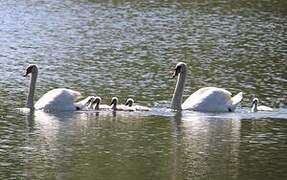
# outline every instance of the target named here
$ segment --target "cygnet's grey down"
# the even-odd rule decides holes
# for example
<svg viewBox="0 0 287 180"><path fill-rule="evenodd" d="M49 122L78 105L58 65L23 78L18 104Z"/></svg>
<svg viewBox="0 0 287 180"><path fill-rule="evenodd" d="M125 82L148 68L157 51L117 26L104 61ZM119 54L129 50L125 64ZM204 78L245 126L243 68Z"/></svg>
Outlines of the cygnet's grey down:
<svg viewBox="0 0 287 180"><path fill-rule="evenodd" d="M134 100L132 98L128 98L125 104L127 106L135 110L136 111L148 111L151 109L148 107L139 105L135 104L134 105Z"/></svg>
<svg viewBox="0 0 287 180"><path fill-rule="evenodd" d="M262 106L258 106L259 100L258 98L254 98L252 102L251 112L264 111L273 111L273 109L267 106L261 105Z"/></svg>

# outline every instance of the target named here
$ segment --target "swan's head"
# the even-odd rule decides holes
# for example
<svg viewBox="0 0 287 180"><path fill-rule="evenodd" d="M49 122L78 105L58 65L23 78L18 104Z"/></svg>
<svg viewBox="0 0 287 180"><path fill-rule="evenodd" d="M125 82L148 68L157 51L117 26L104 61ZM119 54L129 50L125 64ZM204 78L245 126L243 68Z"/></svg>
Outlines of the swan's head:
<svg viewBox="0 0 287 180"><path fill-rule="evenodd" d="M258 110L257 109L257 105L259 101L258 98L254 98L252 101L251 113L252 112L257 112Z"/></svg>
<svg viewBox="0 0 287 180"><path fill-rule="evenodd" d="M178 62L180 63L177 63L176 67L174 68L174 72L172 77L175 78L173 77L179 76L177 75L184 71L186 71L186 64L182 62Z"/></svg>
<svg viewBox="0 0 287 180"><path fill-rule="evenodd" d="M29 64L31 65L27 65L29 66L27 67L23 76L25 77L29 75L30 73L34 74L32 73L37 73L38 71L37 65L33 64Z"/></svg>
<svg viewBox="0 0 287 180"><path fill-rule="evenodd" d="M100 104L101 102L101 98L97 96L97 97L94 98L94 103L96 104Z"/></svg>
<svg viewBox="0 0 287 180"><path fill-rule="evenodd" d="M87 106L93 104L95 100L95 97L90 97L90 100L89 98L85 105Z"/></svg>
<svg viewBox="0 0 287 180"><path fill-rule="evenodd" d="M125 105L129 107L131 107L133 105L134 101L132 98L128 98L126 101Z"/></svg>
<svg viewBox="0 0 287 180"><path fill-rule="evenodd" d="M117 97L113 97L111 101L111 105L116 106L118 102L118 98Z"/></svg>
<svg viewBox="0 0 287 180"><path fill-rule="evenodd" d="M101 98L97 96L98 97L94 97L92 102L91 103L91 107L98 108L100 104L101 100Z"/></svg>
<svg viewBox="0 0 287 180"><path fill-rule="evenodd" d="M252 106L257 105L259 101L259 99L258 98L254 98L252 101Z"/></svg>

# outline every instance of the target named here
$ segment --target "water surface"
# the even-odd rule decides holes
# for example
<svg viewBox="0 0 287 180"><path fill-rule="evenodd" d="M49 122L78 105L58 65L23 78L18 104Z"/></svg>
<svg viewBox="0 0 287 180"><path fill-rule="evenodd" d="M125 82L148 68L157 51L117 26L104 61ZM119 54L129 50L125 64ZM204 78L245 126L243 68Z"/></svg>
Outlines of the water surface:
<svg viewBox="0 0 287 180"><path fill-rule="evenodd" d="M286 2L282 0L274 1L235 1L112 1L84 0L16 1L0 1L0 61L2 65L0 72L0 179L7 179L116 179L286 179L287 153L287 111L286 107L287 97L286 61L287 57L287 37ZM105 103L109 103L112 96L117 96L122 102L128 97L134 98L138 103L152 107L152 112L142 113L82 112L51 114L39 112L25 114L17 112L15 108L24 107L27 93L29 80L22 77L23 70L30 62L39 65L36 99L52 88L65 87L80 91L84 97L88 95L100 95ZM179 60L189 64L184 98L201 87L212 86L223 87L235 94L242 90L244 99L235 113L219 114L210 114L189 112L175 113L167 109L176 81L171 78L171 71ZM252 97L258 97L261 103L273 107L275 112L249 113Z"/></svg>

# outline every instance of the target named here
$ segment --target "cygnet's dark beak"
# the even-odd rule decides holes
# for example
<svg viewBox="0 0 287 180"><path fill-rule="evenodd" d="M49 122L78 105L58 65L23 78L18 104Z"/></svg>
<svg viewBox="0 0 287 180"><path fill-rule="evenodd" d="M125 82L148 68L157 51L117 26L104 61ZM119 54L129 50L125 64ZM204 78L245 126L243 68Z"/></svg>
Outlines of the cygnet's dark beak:
<svg viewBox="0 0 287 180"><path fill-rule="evenodd" d="M180 72L180 67L176 67L175 69L174 67L172 78L175 78Z"/></svg>
<svg viewBox="0 0 287 180"><path fill-rule="evenodd" d="M24 73L23 72L23 77L27 77L29 73L28 72L26 69Z"/></svg>
<svg viewBox="0 0 287 180"><path fill-rule="evenodd" d="M251 106L252 106L257 103L256 102L255 100L253 101L252 102Z"/></svg>
<svg viewBox="0 0 287 180"><path fill-rule="evenodd" d="M27 77L31 72L32 74L32 67L30 65L25 71L23 75L23 77Z"/></svg>
<svg viewBox="0 0 287 180"><path fill-rule="evenodd" d="M94 98L90 98L86 103L85 106L87 106L92 103L94 102Z"/></svg>
<svg viewBox="0 0 287 180"><path fill-rule="evenodd" d="M176 74L175 69L172 74L172 78L175 78L176 76Z"/></svg>

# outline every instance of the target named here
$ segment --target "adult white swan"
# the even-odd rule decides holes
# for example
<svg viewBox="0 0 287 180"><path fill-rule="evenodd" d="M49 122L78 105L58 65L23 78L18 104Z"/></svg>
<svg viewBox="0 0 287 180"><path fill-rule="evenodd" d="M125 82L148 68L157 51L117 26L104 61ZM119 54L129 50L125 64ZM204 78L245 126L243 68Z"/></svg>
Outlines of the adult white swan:
<svg viewBox="0 0 287 180"><path fill-rule="evenodd" d="M230 92L224 89L215 87L208 87L202 88L198 90L188 97L182 105L182 97L185 84L187 68L186 63L180 62L175 66L173 77L178 76L176 87L173 96L171 104L171 108L175 110L191 110L205 112L233 112L238 104L239 104L243 97L242 92L238 93L236 96L232 97Z"/></svg>
<svg viewBox="0 0 287 180"><path fill-rule="evenodd" d="M79 102L75 103L74 100L78 97L80 96L80 92L69 89L63 88L59 88L51 90L46 93L34 104L34 98L36 82L38 73L38 69L36 65L34 64L30 64L26 69L24 76L25 77L31 74L31 78L30 83L26 107L32 110L36 110L55 111L63 111L80 110L86 107L87 103L92 96L90 96Z"/></svg>
<svg viewBox="0 0 287 180"><path fill-rule="evenodd" d="M259 100L258 98L254 98L252 102L252 105L251 112L264 111L273 111L273 109L267 106L261 105L262 106L258 106Z"/></svg>

